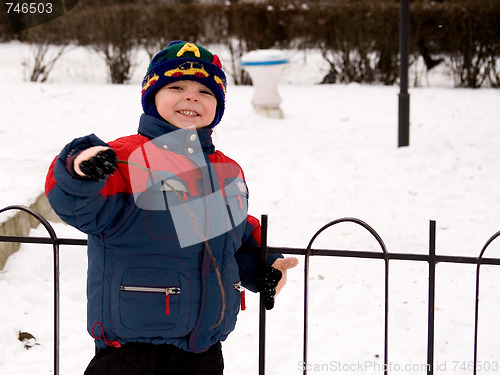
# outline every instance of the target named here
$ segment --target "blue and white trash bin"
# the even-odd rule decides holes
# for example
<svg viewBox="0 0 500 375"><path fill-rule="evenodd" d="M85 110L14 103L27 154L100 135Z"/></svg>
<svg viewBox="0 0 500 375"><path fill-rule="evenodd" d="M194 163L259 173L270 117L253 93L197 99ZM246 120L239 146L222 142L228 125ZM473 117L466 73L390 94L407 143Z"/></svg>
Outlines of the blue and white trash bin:
<svg viewBox="0 0 500 375"><path fill-rule="evenodd" d="M281 100L278 90L278 82L283 68L289 61L281 50L267 49L265 50L257 50L249 52L243 55L240 62L241 66L248 72L252 79L254 90L254 94L252 100L253 108L259 113L269 117L280 118L284 117L282 109L280 108Z"/></svg>

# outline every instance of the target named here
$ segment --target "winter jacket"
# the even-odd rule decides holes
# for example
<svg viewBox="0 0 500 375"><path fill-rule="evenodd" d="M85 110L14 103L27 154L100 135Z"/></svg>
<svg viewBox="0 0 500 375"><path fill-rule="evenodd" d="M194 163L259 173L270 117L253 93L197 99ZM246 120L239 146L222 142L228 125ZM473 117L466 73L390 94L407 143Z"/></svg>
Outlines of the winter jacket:
<svg viewBox="0 0 500 375"><path fill-rule="evenodd" d="M208 128L181 130L151 116L142 115L138 134L120 138L107 144L94 135L76 139L66 146L50 167L46 183L46 193L55 212L67 223L88 234L87 327L98 347L117 346L129 342L168 343L192 352L202 352L215 343L225 339L234 328L239 310L241 285L256 292L255 278L258 266L258 256L247 249L260 243L260 225L257 219L246 214L248 194L243 173L238 164L214 148L211 139L212 130ZM82 150L95 145L109 146L116 152L119 162L117 170L104 181L91 181L80 178L72 172L72 159ZM268 257L269 265L279 256Z"/></svg>

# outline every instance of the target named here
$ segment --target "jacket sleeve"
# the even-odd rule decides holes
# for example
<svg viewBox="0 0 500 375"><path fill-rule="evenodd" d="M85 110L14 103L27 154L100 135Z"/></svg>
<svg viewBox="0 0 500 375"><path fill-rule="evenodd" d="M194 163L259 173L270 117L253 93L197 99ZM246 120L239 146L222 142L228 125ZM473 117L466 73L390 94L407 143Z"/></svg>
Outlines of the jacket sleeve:
<svg viewBox="0 0 500 375"><path fill-rule="evenodd" d="M45 192L53 209L62 220L82 231L89 234L99 234L112 227L125 207L126 195L116 193L126 189L125 181L118 170L104 181L92 181L80 179L71 173L72 156L87 148L94 146L109 146L93 134L85 137L78 138L69 143L54 160L49 169L45 186ZM116 194L103 194L103 191L114 191ZM108 185L114 185L111 190Z"/></svg>
<svg viewBox="0 0 500 375"><path fill-rule="evenodd" d="M259 247L261 243L261 226L258 219L248 214L246 222L245 232L242 245L235 254L235 255L239 268L240 279L244 287L253 292L257 292L256 280L257 280L260 263L260 252L254 248ZM282 254L268 254L267 259L267 263L271 265L277 258L283 258Z"/></svg>

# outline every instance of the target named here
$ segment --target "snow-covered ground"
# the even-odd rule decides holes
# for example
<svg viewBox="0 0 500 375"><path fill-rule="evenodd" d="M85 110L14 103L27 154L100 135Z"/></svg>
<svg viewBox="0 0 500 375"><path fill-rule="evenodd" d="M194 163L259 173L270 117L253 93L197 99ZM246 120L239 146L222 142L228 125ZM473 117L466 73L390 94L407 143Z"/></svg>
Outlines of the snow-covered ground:
<svg viewBox="0 0 500 375"><path fill-rule="evenodd" d="M243 166L250 190L250 210L253 215L269 214L269 244L273 246L305 247L316 230L331 220L350 215L368 222L380 234L391 252L427 253L429 219L437 220L437 254L477 256L485 241L500 228L500 91L490 89L472 90L451 88L450 78L437 73L427 79L433 85L411 89L411 147L397 148L397 87L357 85L317 85L327 69L316 52L289 52L292 63L284 69L280 90L285 119L271 119L255 114L250 104L253 88L229 86L226 113L213 138L216 146ZM136 132L140 112L140 82L148 62L143 54L137 56L137 70L130 85L108 85L105 67L97 55L76 47L59 61L46 84L26 83L26 69L21 65L31 57L28 47L15 43L0 45L0 208L12 204L30 204L43 190L46 171L53 157L72 138L94 132L105 141ZM383 374L383 289L384 263L377 260L327 259L311 258L309 373ZM50 246L26 245L10 257L0 277L0 375L27 374L51 374L52 368L52 251ZM427 264L418 262L390 261L390 322L389 349L390 373L426 374ZM437 271L435 365L437 374L472 374L475 266L438 264ZM93 353L93 342L86 332L85 293L86 249L74 246L61 247L61 375L82 374ZM267 319L267 373L274 375L300 374L302 369L303 258L298 267L290 272L289 281ZM500 327L500 267L482 267L479 345L480 374L500 374ZM247 293L247 310L240 313L237 328L223 345L227 374L257 374L258 345L258 296ZM342 224L320 235L314 247L380 251L374 239L353 224ZM33 333L38 344L28 351L18 339L19 330ZM83 237L80 233L58 222L54 227L60 237ZM494 242L485 256L500 257L500 246ZM38 228L31 235L44 236L44 231Z"/></svg>

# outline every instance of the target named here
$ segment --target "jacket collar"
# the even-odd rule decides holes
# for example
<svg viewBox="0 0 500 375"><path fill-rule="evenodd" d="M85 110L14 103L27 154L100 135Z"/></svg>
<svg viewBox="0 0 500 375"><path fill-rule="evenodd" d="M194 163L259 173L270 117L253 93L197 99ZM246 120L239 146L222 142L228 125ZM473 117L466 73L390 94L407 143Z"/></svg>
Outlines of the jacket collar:
<svg viewBox="0 0 500 375"><path fill-rule="evenodd" d="M180 146L185 143L186 137L189 138L190 134L196 133L197 135L202 149L205 154L213 154L215 151L215 147L212 142L212 137L213 130L207 127L196 129L185 129L187 130L180 129L167 122L146 114L142 114L140 120L138 132L139 134L147 137L155 143L155 139L165 139L164 135L169 134L169 143L173 143L176 145Z"/></svg>

